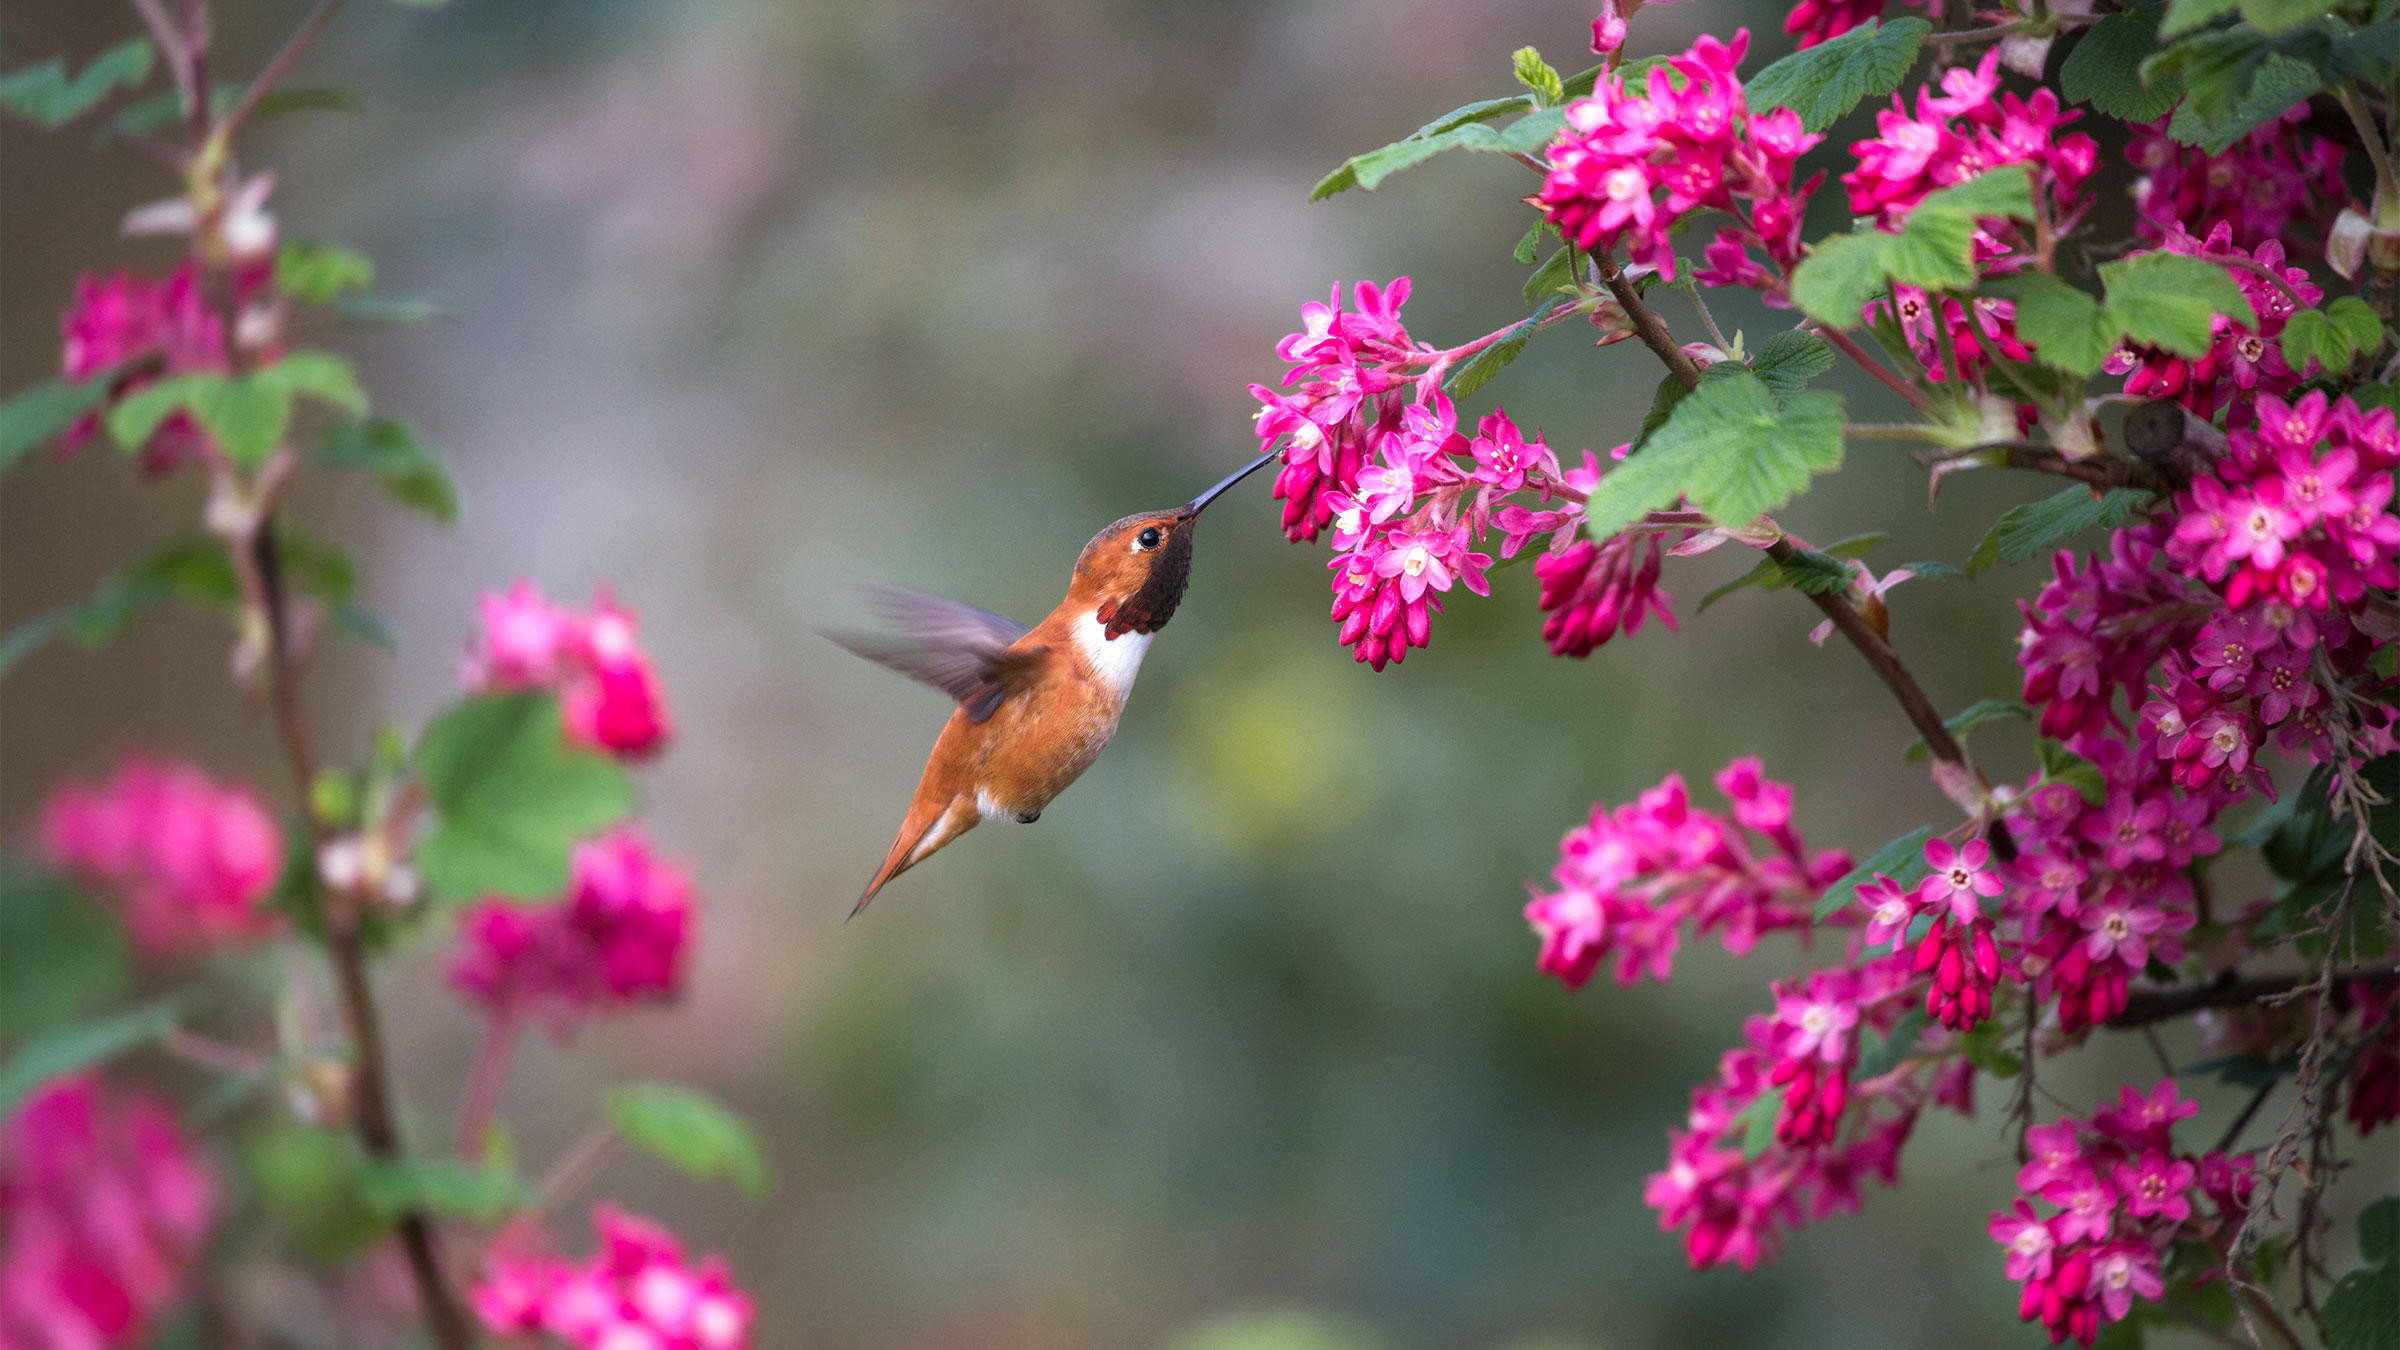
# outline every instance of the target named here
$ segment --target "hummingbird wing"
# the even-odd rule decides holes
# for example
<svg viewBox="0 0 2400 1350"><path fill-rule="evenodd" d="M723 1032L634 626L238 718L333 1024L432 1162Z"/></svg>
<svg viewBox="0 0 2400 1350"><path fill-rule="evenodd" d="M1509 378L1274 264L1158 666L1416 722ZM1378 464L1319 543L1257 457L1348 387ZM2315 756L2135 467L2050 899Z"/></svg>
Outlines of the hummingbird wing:
<svg viewBox="0 0 2400 1350"><path fill-rule="evenodd" d="M870 605L892 631L887 634L828 633L829 637L852 652L947 693L961 704L972 723L987 720L1007 696L1028 682L1048 653L1046 645L1020 649L1017 644L1030 630L1007 617L937 595L896 587L872 587L866 592Z"/></svg>

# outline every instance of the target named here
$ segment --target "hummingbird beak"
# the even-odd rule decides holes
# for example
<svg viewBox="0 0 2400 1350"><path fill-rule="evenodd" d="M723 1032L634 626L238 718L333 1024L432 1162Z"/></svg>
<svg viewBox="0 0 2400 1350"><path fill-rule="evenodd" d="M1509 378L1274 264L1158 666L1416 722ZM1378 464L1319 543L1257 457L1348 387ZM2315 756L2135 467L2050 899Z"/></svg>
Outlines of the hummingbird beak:
<svg viewBox="0 0 2400 1350"><path fill-rule="evenodd" d="M1207 490L1191 501L1185 509L1186 516L1196 516L1217 497L1260 468L1279 459L1279 451L1269 451Z"/></svg>

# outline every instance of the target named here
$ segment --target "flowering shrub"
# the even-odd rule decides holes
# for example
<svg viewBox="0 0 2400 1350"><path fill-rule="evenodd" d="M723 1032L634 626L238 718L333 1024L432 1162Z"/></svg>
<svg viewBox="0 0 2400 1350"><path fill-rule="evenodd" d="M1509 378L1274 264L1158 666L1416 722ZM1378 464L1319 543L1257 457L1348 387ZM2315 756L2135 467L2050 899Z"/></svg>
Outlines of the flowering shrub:
<svg viewBox="0 0 2400 1350"><path fill-rule="evenodd" d="M1802 2L1786 23L1801 50L1750 70L1748 32L1637 60L1639 6L1610 1L1593 27L1594 68L1566 77L1527 47L1514 57L1522 94L1474 103L1338 168L1316 195L1366 188L1452 148L1507 154L1532 170L1525 319L1452 349L1410 335L1407 278L1304 307L1281 387L1253 386L1290 538L1331 543L1337 639L1378 670L1431 640L1431 614L1530 551L1543 641L1578 659L1675 611L1661 583L1684 557L1734 545L1762 555L1734 586L1794 590L1859 654L1916 725L1934 789L1957 812L1861 856L1804 842L1790 787L1745 758L1717 775L1723 810L1696 803L1679 775L1566 831L1550 880L1526 905L1539 971L1580 990L1605 966L1620 987L1670 979L1686 937L1712 937L1738 957L1788 933L1818 964L1769 980L1758 1011L1693 1100L1645 1197L1696 1267L1768 1263L1797 1227L1862 1207L1866 1181L1896 1186L1908 1140L1928 1107L1976 1116L1981 1083L2005 1096L1993 1147L2015 1151L2017 1185L1993 1190L1987 1227L2025 1318L2055 1342L2128 1344L2168 1320L2275 1344L2389 1347L2400 1294L2400 1198L2366 1207L2362 1269L2335 1278L2328 1217L2346 1156L2399 1118L2400 752L2393 717L2400 595L2394 300L2400 285L2400 194L2386 150L2400 22L2365 4L2002 7L1943 32L1874 4ZM1868 570L1875 535L1814 548L1773 519L1857 438L1913 441L1936 494L1950 473L1989 468L2069 478L2064 490L2007 511L1962 559ZM1606 455L1564 453L1471 397L1544 330L1578 314L1665 366L1656 401ZM1945 718L1909 672L1888 593L2040 560L2048 575L2020 605L2021 700L1983 702ZM2189 1017L2207 1056L2087 1109L2042 1085L2051 1059ZM1966 752L1970 729L2021 723L2041 768L2025 781L1993 782ZM1844 395L1810 385L1846 359L1900 420L1854 421ZM1807 202L1830 175L1846 190L1854 227L1804 239ZM1723 292L1752 292L1772 322L1757 336L1719 324ZM2264 862L2265 890L2215 867L2238 850ZM1680 289L1700 331L1678 336L1657 305ZM2190 1119L2218 1098L2231 1121L2204 1147ZM2097 222L2130 197L2135 229Z"/></svg>
<svg viewBox="0 0 2400 1350"><path fill-rule="evenodd" d="M554 606L527 582L485 596L459 699L414 730L391 726L357 763L323 759L299 687L313 652L336 639L392 640L353 599L354 563L294 526L291 489L308 476L363 472L403 505L447 523L457 499L443 460L405 423L376 411L350 360L323 346L348 323L421 316L423 304L374 293L370 260L342 248L287 240L269 206L274 176L237 165L244 132L278 109L282 83L337 5L320 4L252 81L211 86L209 5L133 6L146 29L72 72L57 59L0 75L0 106L49 129L91 121L172 169L175 195L128 212L126 233L182 236L188 252L162 277L122 269L79 279L61 319L61 378L0 402L0 468L47 447L84 454L111 443L150 477L203 480L199 531L0 640L0 670L62 634L96 644L166 599L219 607L232 619L234 693L265 705L288 776L281 798L162 755L128 757L105 780L58 785L37 819L25 864L0 869L10 941L41 932L39 956L10 961L11 994L0 1020L0 1346L102 1348L208 1336L192 1306L197 1289L261 1343L312 1339L270 1307L227 1307L241 1281L208 1278L211 1263L287 1251L341 1266L407 1268L406 1316L444 1348L496 1335L524 1344L723 1350L750 1342L752 1306L720 1258L690 1262L672 1233L599 1204L600 1253L581 1266L546 1255L545 1210L582 1189L594 1161L619 1142L755 1193L764 1182L758 1146L743 1121L702 1093L662 1083L610 1088L586 1137L528 1179L492 1127L512 1048L529 1022L563 1042L582 1024L677 999L701 924L696 889L635 823L631 774L673 739L663 684L630 612L604 590L587 613ZM384 1055L372 965L424 930L455 937L450 986L487 1026L455 1133L417 1126ZM135 1082L149 1058L179 1061L211 1080L181 1109ZM122 930L152 1000L131 1004Z"/></svg>

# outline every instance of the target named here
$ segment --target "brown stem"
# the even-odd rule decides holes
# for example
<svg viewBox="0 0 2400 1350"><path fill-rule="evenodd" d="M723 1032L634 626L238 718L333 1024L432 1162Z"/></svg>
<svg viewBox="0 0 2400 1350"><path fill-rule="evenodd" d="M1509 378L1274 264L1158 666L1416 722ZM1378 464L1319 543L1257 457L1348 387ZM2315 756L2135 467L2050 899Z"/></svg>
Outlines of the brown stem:
<svg viewBox="0 0 2400 1350"><path fill-rule="evenodd" d="M1621 268L1612 258L1597 255L1594 260L1599 277L1634 325L1637 335L1688 389L1697 389L1702 371L1695 360L1677 344L1663 321L1644 304L1636 287L1626 279Z"/></svg>
<svg viewBox="0 0 2400 1350"><path fill-rule="evenodd" d="M190 84L189 57L182 36L164 9L161 0L129 0L148 29L153 42L176 85L180 100L187 112L196 99Z"/></svg>
<svg viewBox="0 0 2400 1350"><path fill-rule="evenodd" d="M2299 974L2241 977L2227 972L2203 983L2131 991L2125 1008L2106 1024L2114 1028L2135 1028L2209 1008L2228 1007L2265 1001L2315 983L2315 975ZM2334 986L2356 981L2385 986L2400 984L2400 965L2388 966L2363 966L2330 972Z"/></svg>
<svg viewBox="0 0 2400 1350"><path fill-rule="evenodd" d="M2069 460L2052 447L2037 441L1992 441L1952 451L1926 452L1919 460L1930 467L1993 452L2001 452L2003 467L2034 471L2070 478L2098 488L2134 487L2155 492L2171 491L2172 483L2154 464L2109 454L2081 460Z"/></svg>
<svg viewBox="0 0 2400 1350"><path fill-rule="evenodd" d="M283 79L344 0L320 0L247 88L241 100L218 125L218 134L229 136L253 113L264 98Z"/></svg>

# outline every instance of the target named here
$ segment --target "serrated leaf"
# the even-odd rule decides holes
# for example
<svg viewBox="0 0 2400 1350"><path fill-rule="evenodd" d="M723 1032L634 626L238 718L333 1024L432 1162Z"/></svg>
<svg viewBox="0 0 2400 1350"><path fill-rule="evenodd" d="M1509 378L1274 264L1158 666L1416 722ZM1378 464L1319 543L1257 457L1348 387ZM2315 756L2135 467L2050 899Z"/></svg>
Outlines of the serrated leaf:
<svg viewBox="0 0 2400 1350"><path fill-rule="evenodd" d="M2269 36L2278 36L2323 18L2336 7L2334 0L2238 0L2238 9L2243 19L2260 32Z"/></svg>
<svg viewBox="0 0 2400 1350"><path fill-rule="evenodd" d="M623 1085L609 1090L604 1097L605 1113L625 1141L657 1157L687 1175L704 1182L727 1178L752 1199L764 1193L767 1178L764 1152L748 1122L708 1094L679 1085L652 1082Z"/></svg>
<svg viewBox="0 0 2400 1350"><path fill-rule="evenodd" d="M1988 722L2006 718L2031 720L2031 710L2023 703L2011 700L1983 699L1945 720L1944 726L1955 736L1962 739L1975 728ZM1919 739L1908 746L1904 752L1906 758L1912 761L1922 761L1930 751L1925 740Z"/></svg>
<svg viewBox="0 0 2400 1350"><path fill-rule="evenodd" d="M2005 218L2030 219L2032 212L2031 180L2024 164L2009 164L1990 170L1974 178L1929 194L1909 216L1912 222L1929 208L1937 215L1961 216L1971 219Z"/></svg>
<svg viewBox="0 0 2400 1350"><path fill-rule="evenodd" d="M2213 321L2222 314L2243 327L2256 330L2256 313L2224 266L2177 254L2154 251L2100 265L2098 271L2106 289L2105 310L2107 321L2133 341L2193 358L2207 354L2213 344Z"/></svg>
<svg viewBox="0 0 2400 1350"><path fill-rule="evenodd" d="M26 1098L49 1082L110 1061L161 1037L182 1018L182 999L170 996L102 1018L65 1027L27 1041L0 1065L0 1119L7 1119Z"/></svg>
<svg viewBox="0 0 2400 1350"><path fill-rule="evenodd" d="M285 242L277 255L276 285L291 296L313 305L328 305L337 295L368 290L373 284L377 270L372 260L360 253L334 245L304 241Z"/></svg>
<svg viewBox="0 0 2400 1350"><path fill-rule="evenodd" d="M1444 390L1455 398L1464 398L1482 387L1506 365L1514 361L1544 320L1552 313L1569 302L1563 298L1554 298L1541 304L1534 314L1514 325L1499 338L1451 371L1444 382Z"/></svg>
<svg viewBox="0 0 2400 1350"><path fill-rule="evenodd" d="M1914 62L1931 24L1912 16L1880 24L1871 21L1824 42L1769 64L1744 85L1751 109L1762 112L1775 107L1788 107L1799 116L1807 132L1822 133L1865 99L1881 97L1898 89Z"/></svg>
<svg viewBox="0 0 2400 1350"><path fill-rule="evenodd" d="M1813 244L1792 275L1791 291L1794 304L1812 318L1839 328L1858 327L1865 306L1888 289L1886 270L1888 253L1897 237L1872 230L1831 235Z"/></svg>
<svg viewBox="0 0 2400 1350"><path fill-rule="evenodd" d="M2001 563L2012 565L2053 549L2084 530L2096 526L2113 529L2127 522L2149 499L2150 494L2140 489L2117 488L2096 499L2089 488L2075 485L2039 502L2020 505L2003 514L1977 547L1966 568L1970 577Z"/></svg>
<svg viewBox="0 0 2400 1350"><path fill-rule="evenodd" d="M2142 64L2160 50L2158 27L2166 7L2159 3L2139 3L2103 17L2080 37L2060 69L2060 90L2069 101L2088 104L2102 113L2130 123L2143 124L2155 121L2174 107L2183 94L2180 76L2168 75L2149 83L2141 75Z"/></svg>
<svg viewBox="0 0 2400 1350"><path fill-rule="evenodd" d="M411 1211L488 1223L517 1213L533 1201L536 1191L510 1168L476 1164L459 1157L402 1157L367 1160L360 1167L357 1183L360 1196L372 1213L388 1223Z"/></svg>
<svg viewBox="0 0 2400 1350"><path fill-rule="evenodd" d="M1854 1081L1865 1082L1896 1070L1916 1047L1931 1020L1920 1003L1905 1011L1889 1033L1863 1049L1853 1072Z"/></svg>
<svg viewBox="0 0 2400 1350"><path fill-rule="evenodd" d="M2042 362L2085 378L2098 370L2118 345L2123 331L2110 321L2098 300L2048 273L2030 272L1988 283L1984 289L2014 302L2014 330Z"/></svg>
<svg viewBox="0 0 2400 1350"><path fill-rule="evenodd" d="M1658 429L1664 426L1675 408L1689 392L1688 387L1671 372L1662 377L1654 392L1652 403L1629 445L1629 455L1638 455Z"/></svg>
<svg viewBox="0 0 2400 1350"><path fill-rule="evenodd" d="M328 468L363 472L374 476L394 499L446 525L456 522L459 500L446 462L420 440L412 427L393 418L352 419L334 424L311 446L312 457Z"/></svg>
<svg viewBox="0 0 2400 1350"><path fill-rule="evenodd" d="M2327 1350L2400 1350L2400 1267L2389 1264L2350 1272L2335 1285L2323 1304L2320 1319Z"/></svg>
<svg viewBox="0 0 2400 1350"><path fill-rule="evenodd" d="M2209 154L2223 154L2235 142L2317 92L2325 83L2316 66L2279 52L2267 52L2243 78L2232 81L2236 92L2203 104L2195 90L2189 91L2168 125L2168 134L2175 140L2200 147ZM2187 68L2186 85L2194 81Z"/></svg>
<svg viewBox="0 0 2400 1350"><path fill-rule="evenodd" d="M1697 390L1681 399L1641 452L1631 456L1601 479L1587 506L1587 530L1595 539L1609 536L1648 512L1684 496L1723 525L1743 525L1782 505L1803 488L1813 474L1838 467L1842 454L1842 404L1839 395L1819 392L1801 395L1779 410L1764 384L1744 368L1719 366Z"/></svg>
<svg viewBox="0 0 2400 1350"><path fill-rule="evenodd" d="M524 900L548 899L565 891L572 847L577 841L623 819L635 806L632 784L622 768L601 755L567 744L558 703L546 694L512 693L472 697L452 706L427 725L415 748L411 765L433 808L434 826L417 849L416 862L430 893L445 903L462 903L487 895Z"/></svg>
<svg viewBox="0 0 2400 1350"><path fill-rule="evenodd" d="M60 436L84 416L106 401L114 376L105 374L81 381L54 380L18 391L0 403L0 472L4 472L30 451Z"/></svg>
<svg viewBox="0 0 2400 1350"><path fill-rule="evenodd" d="M1784 582L1807 595L1827 594L1849 585L1856 575L1856 564L1841 559L1819 551L1800 549L1777 561Z"/></svg>
<svg viewBox="0 0 2400 1350"><path fill-rule="evenodd" d="M1543 149L1564 125L1563 108L1537 110L1498 131L1482 120L1468 120L1429 133L1422 131L1403 140L1353 157L1317 183L1310 193L1310 200L1322 200L1353 187L1372 192L1388 177L1454 148L1491 153L1530 153ZM1502 115L1509 110L1503 106L1491 115Z"/></svg>
<svg viewBox="0 0 2400 1350"><path fill-rule="evenodd" d="M1535 222L1520 240L1513 255L1519 264L1532 265L1538 256L1538 246L1545 235L1556 237L1555 229L1546 218Z"/></svg>
<svg viewBox="0 0 2400 1350"><path fill-rule="evenodd" d="M1527 95L1513 95L1505 97L1478 101L1464 105L1423 125L1407 139L1417 139L1433 136L1470 123L1483 122L1514 114L1530 112L1536 107L1534 101ZM1590 92L1588 83L1584 92Z"/></svg>
<svg viewBox="0 0 2400 1350"><path fill-rule="evenodd" d="M133 37L108 47L70 78L64 58L53 58L0 75L0 107L45 129L54 131L87 112L120 87L136 87L149 77L156 52L147 37Z"/></svg>
<svg viewBox="0 0 2400 1350"><path fill-rule="evenodd" d="M2098 767L2059 742L2045 737L2038 742L2038 751L2042 768L2042 782L2063 784L2074 788L2090 806L2102 806L2106 799L2106 780Z"/></svg>
<svg viewBox="0 0 2400 1350"><path fill-rule="evenodd" d="M2239 0L2171 0L2159 29L2162 38L2174 38L2200 27L2221 17L2234 13Z"/></svg>
<svg viewBox="0 0 2400 1350"><path fill-rule="evenodd" d="M1813 334L1792 330L1785 330L1772 335L1761 346L1750 362L1752 371L1780 404L1803 391L1812 379L1831 370L1835 363L1835 354L1829 344Z"/></svg>
<svg viewBox="0 0 2400 1350"><path fill-rule="evenodd" d="M1512 61L1515 78L1530 91L1543 106L1559 104L1563 96L1563 83L1558 72L1542 59L1537 49L1531 46L1519 48L1513 55Z"/></svg>
<svg viewBox="0 0 2400 1350"><path fill-rule="evenodd" d="M1576 282L1574 262L1578 252L1562 246L1555 251L1529 277L1523 289L1524 300L1529 304L1538 304Z"/></svg>
<svg viewBox="0 0 2400 1350"><path fill-rule="evenodd" d="M1858 889L1881 873L1908 890L1930 873L1923 857L1924 847L1934 834L1930 827L1922 827L1889 842L1830 886L1821 896L1814 912L1814 921L1822 923L1844 907L1858 900Z"/></svg>
<svg viewBox="0 0 2400 1350"><path fill-rule="evenodd" d="M1957 579L1966 575L1961 569L1945 562L1932 560L1903 563L1900 567L1911 572L1917 580L1939 581Z"/></svg>

